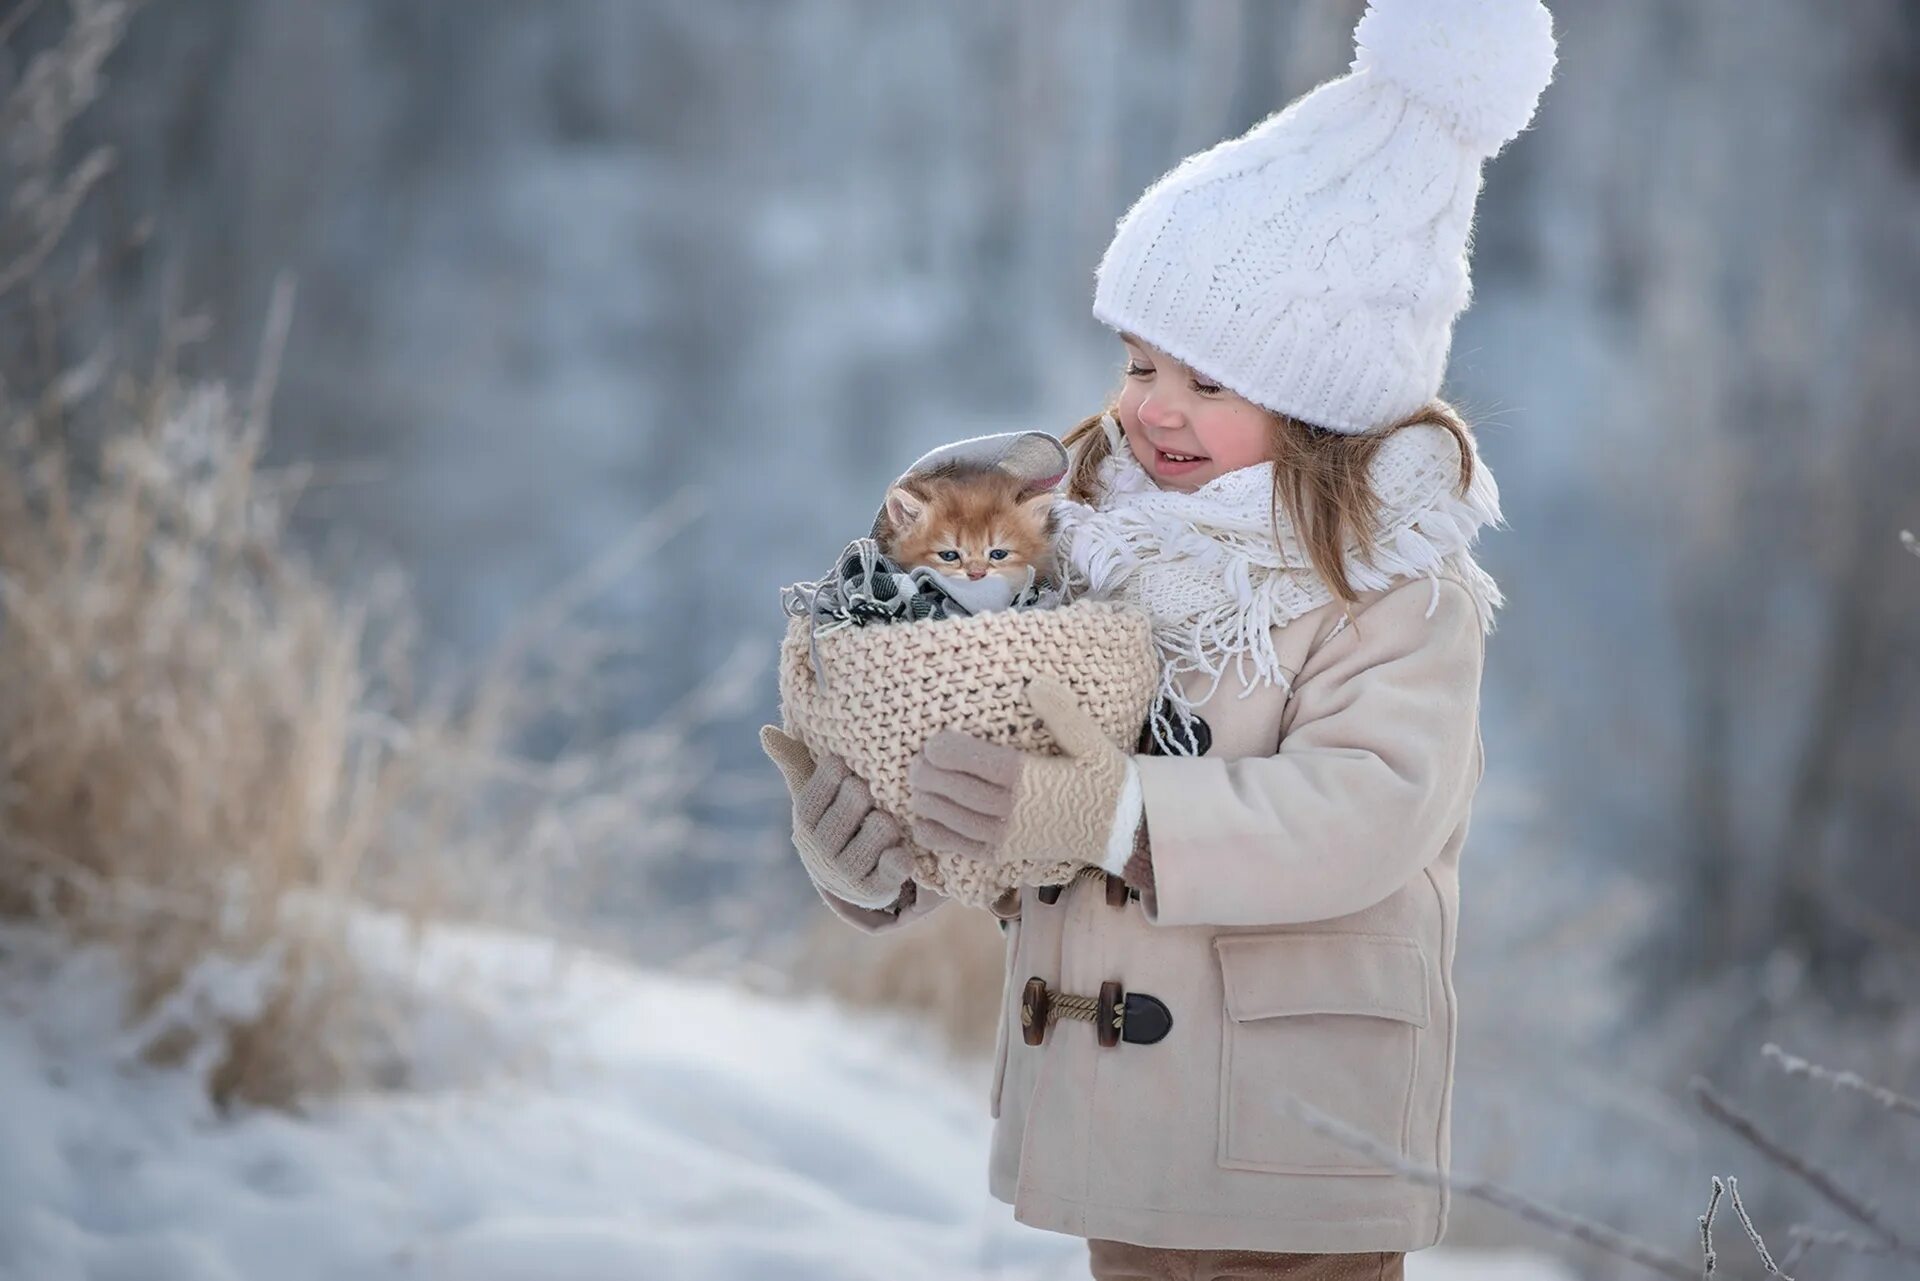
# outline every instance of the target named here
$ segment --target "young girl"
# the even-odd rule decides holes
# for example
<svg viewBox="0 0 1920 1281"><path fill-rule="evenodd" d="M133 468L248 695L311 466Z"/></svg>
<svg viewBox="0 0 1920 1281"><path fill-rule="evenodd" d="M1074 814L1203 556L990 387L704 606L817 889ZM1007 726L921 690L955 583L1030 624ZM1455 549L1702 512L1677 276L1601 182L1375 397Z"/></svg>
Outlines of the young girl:
<svg viewBox="0 0 1920 1281"><path fill-rule="evenodd" d="M1460 418L1438 396L1454 319L1468 301L1467 249L1482 163L1526 126L1555 63L1550 17L1537 0L1375 0L1357 29L1354 68L1238 138L1189 158L1149 189L1121 222L1099 269L1093 311L1123 342L1126 380L1109 410L1075 428L1061 550L1082 590L1135 602L1150 612L1165 665L1161 699L1138 755L1112 748L1058 687L1035 684L1029 699L1068 754L1040 757L950 731L931 739L910 774L913 837L926 848L990 859L1070 856L1086 865L1069 887L1028 887L995 905L1008 933L1007 983L992 1092L991 1190L1025 1223L1089 1238L1094 1277L1399 1278L1404 1253L1441 1240L1447 1193L1403 1170L1446 1171L1457 1009L1452 984L1459 857L1483 763L1477 713L1485 640L1501 595L1469 551L1481 528L1499 523L1497 490ZM766 741L795 795L795 843L835 911L868 931L898 926L940 902L908 881L898 831L838 760L816 760L775 731Z"/></svg>

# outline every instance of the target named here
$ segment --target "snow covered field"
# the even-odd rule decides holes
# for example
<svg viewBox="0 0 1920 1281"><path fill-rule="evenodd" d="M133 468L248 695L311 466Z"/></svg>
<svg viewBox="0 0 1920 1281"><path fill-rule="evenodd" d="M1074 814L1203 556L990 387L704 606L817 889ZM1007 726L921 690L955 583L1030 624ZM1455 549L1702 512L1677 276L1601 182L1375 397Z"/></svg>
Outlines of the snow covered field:
<svg viewBox="0 0 1920 1281"><path fill-rule="evenodd" d="M908 1028L852 1017L826 1004L770 1000L735 988L641 972L522 936L441 928L409 960L393 927L368 920L363 952L390 961L374 981L391 984L404 1029L410 1088L330 1100L301 1118L257 1111L222 1119L206 1102L192 1064L162 1071L138 1063L137 1040L116 1018L122 981L105 953L75 953L34 928L0 928L0 1277L8 1281L321 1281L440 1278L450 1281L898 1281L1085 1277L1084 1243L1020 1226L984 1189L988 1125L980 1069L959 1069L914 1045ZM1420 1281L1564 1281L1572 1275L1536 1258L1428 1252L1410 1257L1407 1275ZM252 999L244 969L205 973L196 1005L170 1014L199 1020Z"/></svg>

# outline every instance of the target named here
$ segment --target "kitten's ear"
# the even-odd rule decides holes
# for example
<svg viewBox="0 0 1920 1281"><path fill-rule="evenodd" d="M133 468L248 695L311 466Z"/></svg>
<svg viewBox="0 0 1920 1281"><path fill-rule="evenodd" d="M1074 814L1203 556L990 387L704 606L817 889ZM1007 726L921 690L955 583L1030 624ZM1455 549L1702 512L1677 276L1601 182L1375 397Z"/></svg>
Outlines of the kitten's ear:
<svg viewBox="0 0 1920 1281"><path fill-rule="evenodd" d="M886 499L886 511L889 522L897 529L910 528L918 523L925 511L925 502L901 486L894 486L888 493Z"/></svg>
<svg viewBox="0 0 1920 1281"><path fill-rule="evenodd" d="M1048 486L1020 499L1019 509L1023 515L1035 520L1044 521L1050 516L1054 503L1060 496L1056 490Z"/></svg>

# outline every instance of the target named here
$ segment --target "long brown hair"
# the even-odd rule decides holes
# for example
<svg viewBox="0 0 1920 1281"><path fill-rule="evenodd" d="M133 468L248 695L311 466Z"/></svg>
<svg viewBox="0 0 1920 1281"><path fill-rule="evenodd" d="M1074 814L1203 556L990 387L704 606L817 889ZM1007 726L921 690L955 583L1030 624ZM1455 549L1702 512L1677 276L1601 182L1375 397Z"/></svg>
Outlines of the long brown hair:
<svg viewBox="0 0 1920 1281"><path fill-rule="evenodd" d="M1339 434L1270 410L1270 457L1274 462L1274 506L1277 520L1282 509L1301 536L1316 571L1340 599L1350 604L1358 599L1346 572L1345 548L1350 538L1358 543L1361 556L1370 560L1376 549L1374 534L1380 499L1370 485L1370 466L1385 439L1400 430L1423 423L1441 427L1454 434L1461 460L1459 494L1464 496L1473 478L1473 453L1468 425L1454 407L1438 398L1402 420L1363 433ZM1064 445L1076 452L1067 485L1067 496L1085 504L1097 501L1097 470L1111 452L1101 421L1106 413L1116 412L1117 394L1103 411L1087 418L1065 434Z"/></svg>

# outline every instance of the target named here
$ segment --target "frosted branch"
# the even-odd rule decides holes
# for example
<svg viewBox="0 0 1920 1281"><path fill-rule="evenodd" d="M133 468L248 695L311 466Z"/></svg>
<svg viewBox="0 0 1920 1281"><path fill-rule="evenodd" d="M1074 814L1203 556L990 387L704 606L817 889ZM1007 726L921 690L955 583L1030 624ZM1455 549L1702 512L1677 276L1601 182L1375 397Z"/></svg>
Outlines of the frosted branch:
<svg viewBox="0 0 1920 1281"><path fill-rule="evenodd" d="M1711 1233L1714 1214L1723 1194L1730 1195L1736 1214L1769 1274L1781 1277L1783 1281L1794 1281L1786 1270L1788 1262L1799 1257L1806 1247L1796 1240L1788 1259L1776 1264L1740 1199L1736 1178L1729 1176L1724 1180L1715 1175L1711 1181L1711 1196L1706 1212L1698 1217L1703 1255L1703 1277L1710 1278L1717 1270L1718 1257L1713 1248Z"/></svg>
<svg viewBox="0 0 1920 1281"><path fill-rule="evenodd" d="M1753 1246L1769 1274L1782 1277L1784 1281L1793 1281L1776 1264L1740 1198L1736 1178L1729 1176L1727 1180L1728 1193L1736 1213Z"/></svg>
<svg viewBox="0 0 1920 1281"><path fill-rule="evenodd" d="M1838 1091L1849 1091L1864 1095L1891 1111L1920 1118L1920 1102L1868 1081L1851 1071L1835 1071L1786 1052L1776 1044L1767 1043L1761 1052L1789 1076L1801 1076L1827 1085Z"/></svg>
<svg viewBox="0 0 1920 1281"><path fill-rule="evenodd" d="M1705 1213L1698 1217L1703 1258L1703 1277L1711 1277L1716 1269L1717 1257L1713 1248L1711 1234L1713 1217L1723 1191L1722 1181L1717 1177L1712 1179L1709 1204Z"/></svg>
<svg viewBox="0 0 1920 1281"><path fill-rule="evenodd" d="M1892 1253L1887 1246L1848 1231L1819 1228L1803 1224L1794 1224L1787 1230L1791 1243L1779 1263L1783 1271L1794 1267L1814 1246L1821 1245L1865 1255L1883 1256Z"/></svg>
<svg viewBox="0 0 1920 1281"><path fill-rule="evenodd" d="M1659 1275L1682 1281L1698 1281L1699 1271L1680 1259L1605 1225L1544 1204L1489 1180L1463 1175L1442 1175L1436 1169L1409 1161L1362 1132L1291 1095L1282 1102L1300 1122L1320 1134L1417 1183L1459 1193L1486 1202L1534 1224L1629 1261Z"/></svg>
<svg viewBox="0 0 1920 1281"><path fill-rule="evenodd" d="M1703 1111L1770 1160L1806 1183L1843 1213L1871 1231L1893 1251L1911 1258L1920 1258L1920 1254L1885 1223L1876 1206L1841 1187L1832 1175L1762 1132L1754 1121L1718 1092L1706 1078L1697 1076L1690 1082L1690 1090Z"/></svg>

